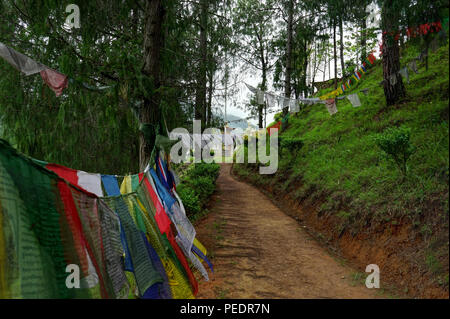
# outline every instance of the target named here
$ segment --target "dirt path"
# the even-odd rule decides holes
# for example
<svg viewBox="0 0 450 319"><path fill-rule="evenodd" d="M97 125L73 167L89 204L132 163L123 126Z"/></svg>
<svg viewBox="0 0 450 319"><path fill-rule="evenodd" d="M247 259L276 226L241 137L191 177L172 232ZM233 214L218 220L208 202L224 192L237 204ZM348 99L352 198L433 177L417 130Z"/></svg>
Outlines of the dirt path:
<svg viewBox="0 0 450 319"><path fill-rule="evenodd" d="M196 224L197 236L210 252L215 269L215 273L209 283L199 279L199 298L377 298L376 292L366 288L361 282L365 276L357 280L352 279L356 272L334 258L311 237L302 228L295 220L285 214L264 195L254 187L234 179L230 174L231 165L222 165L219 177L217 181L218 191L213 197L210 209L211 213L205 218Z"/></svg>

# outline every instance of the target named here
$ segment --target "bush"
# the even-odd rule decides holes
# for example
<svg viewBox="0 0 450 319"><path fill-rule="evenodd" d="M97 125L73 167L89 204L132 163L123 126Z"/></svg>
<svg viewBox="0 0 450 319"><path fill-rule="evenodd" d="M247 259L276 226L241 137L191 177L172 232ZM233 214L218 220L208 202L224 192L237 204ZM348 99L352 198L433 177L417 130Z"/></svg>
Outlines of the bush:
<svg viewBox="0 0 450 319"><path fill-rule="evenodd" d="M194 190L185 184L180 184L177 188L177 192L181 199L188 215L194 215L200 212L201 208L199 199Z"/></svg>
<svg viewBox="0 0 450 319"><path fill-rule="evenodd" d="M193 168L189 170L188 175L191 178L196 178L200 176L207 176L214 180L217 178L219 173L220 167L218 164L213 163L209 164L205 163L196 163L198 164L194 164Z"/></svg>
<svg viewBox="0 0 450 319"><path fill-rule="evenodd" d="M390 128L386 129L384 133L376 135L375 140L378 146L387 154L390 159L392 159L400 170L404 179L407 172L407 162L410 157L414 152L415 148L410 142L410 128L401 127L399 128Z"/></svg>
<svg viewBox="0 0 450 319"><path fill-rule="evenodd" d="M215 188L214 180L213 180L208 176L200 176L198 177L190 180L190 184L195 191L195 192L198 196L199 199L202 204L206 203L210 195L214 192Z"/></svg>
<svg viewBox="0 0 450 319"><path fill-rule="evenodd" d="M193 216L201 212L204 207L208 202L209 198L215 191L215 182L219 174L220 166L215 163L210 164L204 163L196 163L189 168L185 175L182 178L182 182L177 187L177 191L185 207L188 216Z"/></svg>

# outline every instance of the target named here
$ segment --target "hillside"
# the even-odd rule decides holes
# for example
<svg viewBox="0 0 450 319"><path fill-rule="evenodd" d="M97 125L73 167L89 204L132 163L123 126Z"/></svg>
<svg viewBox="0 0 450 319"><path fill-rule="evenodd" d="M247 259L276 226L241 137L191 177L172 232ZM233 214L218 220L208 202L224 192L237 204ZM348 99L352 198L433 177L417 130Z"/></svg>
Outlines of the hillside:
<svg viewBox="0 0 450 319"><path fill-rule="evenodd" d="M296 150L281 148L278 171L275 175L254 174L258 166L253 164L234 164L233 171L236 175L268 191L286 211L310 228L311 232L334 252L344 257L364 272L366 265L375 263L380 266L382 288L394 287L398 294L416 297L448 297L449 245L448 223L449 215L449 94L448 37L436 52L429 52L429 68L425 71L425 62L419 62L419 75L410 71L410 83L405 82L407 96L394 106L386 107L383 88L379 83L383 79L381 60L377 62L348 93L356 92L369 87L369 94L358 93L363 106L354 108L347 99L337 101L338 113L331 117L323 104L305 106L300 112L291 114L287 127L280 135L281 140L288 138L300 138L303 146ZM407 163L407 173L404 179L401 172L376 144L375 137L392 127L403 127L411 130L410 141L415 149ZM401 51L401 67L419 55L421 49L417 46L410 45ZM317 97L333 89L329 88L318 92Z"/></svg>

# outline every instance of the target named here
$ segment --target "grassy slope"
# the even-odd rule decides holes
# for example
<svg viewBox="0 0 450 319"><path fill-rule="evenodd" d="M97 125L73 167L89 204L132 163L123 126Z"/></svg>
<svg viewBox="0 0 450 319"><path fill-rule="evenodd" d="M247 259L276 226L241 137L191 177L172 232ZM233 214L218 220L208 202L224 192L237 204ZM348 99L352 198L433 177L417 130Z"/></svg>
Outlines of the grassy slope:
<svg viewBox="0 0 450 319"><path fill-rule="evenodd" d="M382 80L381 60L365 74L360 82L350 92L371 88L367 96L359 92L362 106L355 109L347 99L337 101L338 113L331 117L323 104L318 104L307 107L289 119L289 126L282 136L299 137L305 142L303 148L294 153L282 151L277 174L269 178L249 173L250 167L246 165L235 165L235 173L246 176L258 183L275 183L280 190L295 190L294 197L300 201L314 201L321 197L320 212L336 214L355 232L372 223L398 223L407 219L421 237L429 242L428 247L439 241L438 246L426 253L425 263L432 269L441 284L448 286L448 231L446 240L442 241L442 225L448 229L449 153L449 48L447 44L434 53L429 52L429 68L426 72L424 63L419 64L419 74L410 74L410 84L405 83L407 97L394 106L386 107L383 89L378 83ZM411 142L417 149L410 159L408 165L408 177L401 183L401 172L381 152L372 137L389 127L402 125L412 128ZM401 66L405 65L419 54L419 48L411 46L402 53ZM320 91L318 96L333 89Z"/></svg>

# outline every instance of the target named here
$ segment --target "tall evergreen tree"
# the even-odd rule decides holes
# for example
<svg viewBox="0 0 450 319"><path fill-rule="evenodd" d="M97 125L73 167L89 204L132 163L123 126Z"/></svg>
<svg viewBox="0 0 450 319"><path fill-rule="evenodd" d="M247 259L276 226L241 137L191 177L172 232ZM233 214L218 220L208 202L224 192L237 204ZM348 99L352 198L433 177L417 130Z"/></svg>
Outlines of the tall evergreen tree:
<svg viewBox="0 0 450 319"><path fill-rule="evenodd" d="M383 85L385 97L387 105L392 105L399 101L405 94L405 88L401 76L398 72L400 69L400 58L398 40L397 35L399 31L399 13L403 6L402 0L385 0L382 4L382 28L383 32L382 39L382 52L383 74Z"/></svg>
<svg viewBox="0 0 450 319"><path fill-rule="evenodd" d="M243 61L261 71L261 82L258 87L262 90L267 90L268 85L267 81L268 73L272 66L272 55L271 44L274 28L274 6L275 0L237 0L233 15L234 25L234 29L238 36L236 38L238 48L239 46L238 54ZM264 109L263 105L258 105L258 123L259 127L263 127L263 123Z"/></svg>

